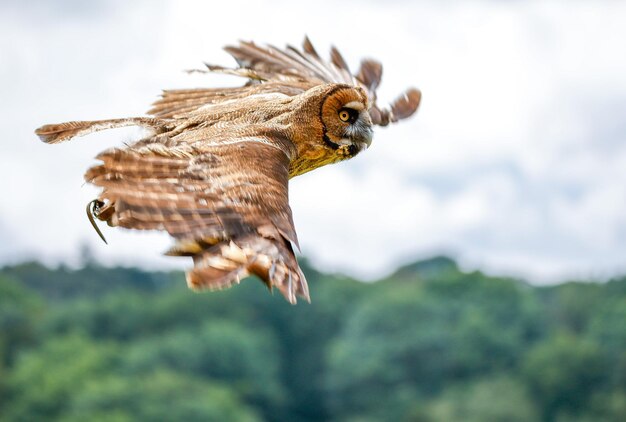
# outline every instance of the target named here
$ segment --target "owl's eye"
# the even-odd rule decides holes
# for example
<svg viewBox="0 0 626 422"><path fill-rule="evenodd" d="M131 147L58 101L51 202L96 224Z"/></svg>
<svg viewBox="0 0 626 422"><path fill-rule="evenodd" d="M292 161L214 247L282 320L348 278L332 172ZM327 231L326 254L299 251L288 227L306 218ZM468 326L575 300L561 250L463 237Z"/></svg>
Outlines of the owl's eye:
<svg viewBox="0 0 626 422"><path fill-rule="evenodd" d="M339 110L338 115L340 120L344 122L347 122L351 124L355 122L357 120L358 116L358 111L348 108L343 108Z"/></svg>

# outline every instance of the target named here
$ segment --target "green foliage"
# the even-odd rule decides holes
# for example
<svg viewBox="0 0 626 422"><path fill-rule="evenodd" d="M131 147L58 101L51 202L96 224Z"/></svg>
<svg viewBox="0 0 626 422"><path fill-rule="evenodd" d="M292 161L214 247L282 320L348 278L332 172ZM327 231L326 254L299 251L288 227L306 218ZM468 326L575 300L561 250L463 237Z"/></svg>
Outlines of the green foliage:
<svg viewBox="0 0 626 422"><path fill-rule="evenodd" d="M603 308L606 303L606 287L596 283L576 283L570 282L559 286L546 288L540 291L541 296L546 305L547 316L557 330L566 330L576 334L584 332L591 316Z"/></svg>
<svg viewBox="0 0 626 422"><path fill-rule="evenodd" d="M283 404L284 392L279 381L279 368L280 364L277 343L271 331L263 330L254 330L233 322L221 320L212 320L199 327L174 330L163 336L158 336L135 342L127 350L123 367L129 373L139 373L148 371L154 368L167 368L176 372L227 382L248 401L268 414L280 408Z"/></svg>
<svg viewBox="0 0 626 422"><path fill-rule="evenodd" d="M560 334L539 344L529 352L523 366L523 375L532 394L543 411L544 420L551 420L560 413L568 412L575 413L585 408L592 393L598 390L606 381L609 369L598 345L590 341L574 337L568 334Z"/></svg>
<svg viewBox="0 0 626 422"><path fill-rule="evenodd" d="M86 268L49 270L36 262L0 269L0 421L150 421L154 420L251 421L440 421L597 421L612 422L626 419L626 277L605 284L571 283L545 288L532 287L520 281L490 277L478 272L464 273L449 258L439 257L405 266L389 278L369 285L340 276L319 273L303 262L314 303L292 307L253 278L228 291L197 294L187 290L181 273L152 273L134 269L100 267L89 260Z"/></svg>
<svg viewBox="0 0 626 422"><path fill-rule="evenodd" d="M8 277L19 280L23 285L38 291L43 296L50 300L64 300L70 298L88 296L92 298L118 290L129 290L152 291L164 285L172 285L176 278L181 278L181 274L152 273L133 268L107 268L91 263L78 270L71 270L63 266L53 272L40 263L29 262L11 267L5 268L1 271Z"/></svg>
<svg viewBox="0 0 626 422"><path fill-rule="evenodd" d="M0 368L11 364L18 350L34 342L35 338L34 332L36 323L43 309L43 303L36 293L7 278L0 276Z"/></svg>
<svg viewBox="0 0 626 422"><path fill-rule="evenodd" d="M8 420L25 421L44 420L63 414L67 409L74 394L83 389L90 380L97 379L119 364L119 352L113 344L96 344L81 336L73 335L68 337L53 338L34 351L28 353L21 357L9 377L8 392L10 403L8 414Z"/></svg>
<svg viewBox="0 0 626 422"><path fill-rule="evenodd" d="M589 327L589 336L595 340L602 348L612 365L621 368L622 377L618 379L626 389L626 298L622 297L618 297L609 301L594 315L590 318Z"/></svg>
<svg viewBox="0 0 626 422"><path fill-rule="evenodd" d="M414 412L413 419L425 421L468 422L533 422L539 420L531 399L522 385L510 376L500 376L495 378L482 379L471 383L452 387L443 392L439 397L427 406L423 407L417 407Z"/></svg>
<svg viewBox="0 0 626 422"><path fill-rule="evenodd" d="M16 366L9 383L11 402L7 416L9 420L26 421L63 419L71 421L94 420L146 421L163 420L218 421L229 420L254 421L259 420L254 412L239 401L237 396L218 384L156 368L137 373L130 373L124 370L125 357L120 346L112 343L95 343L77 334L66 337L60 337L45 344L39 349L24 356Z"/></svg>
<svg viewBox="0 0 626 422"><path fill-rule="evenodd" d="M415 284L405 284L389 290L384 283L378 287L378 294L368 296L347 320L339 337L330 350L328 386L332 397L337 397L334 406L337 413L344 415L382 412L382 416L407 406L394 402L404 396L407 402L422 397L432 397L450 383L513 367L519 355L527 346L531 333L537 332L535 316L529 312L535 308L525 287L515 282L502 280L488 280L478 274ZM381 391L395 400L389 401L389 410L377 400Z"/></svg>
<svg viewBox="0 0 626 422"><path fill-rule="evenodd" d="M234 421L253 422L261 420L257 414L237 398L237 396L222 386L172 372L157 370L158 371L131 377L119 375L106 375L98 379L92 379L72 397L67 414L63 416L66 421L75 421L98 420L105 421L115 420L124 421L154 421L158 420L171 421Z"/></svg>

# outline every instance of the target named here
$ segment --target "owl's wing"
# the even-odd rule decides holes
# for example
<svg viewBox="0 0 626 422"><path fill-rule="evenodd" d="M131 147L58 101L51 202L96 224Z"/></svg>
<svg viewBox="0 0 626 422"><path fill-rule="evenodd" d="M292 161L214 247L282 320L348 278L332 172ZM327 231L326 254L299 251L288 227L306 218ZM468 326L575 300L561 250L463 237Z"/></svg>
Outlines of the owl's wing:
<svg viewBox="0 0 626 422"><path fill-rule="evenodd" d="M231 69L207 64L208 71L237 75L248 78L249 82L244 87L228 88L216 88L164 91L161 99L156 102L149 113L159 117L171 117L190 112L206 104L224 101L258 93L278 92L290 95L296 95L319 84L330 83L341 83L361 86L367 91L371 106L370 115L374 124L383 125L409 117L416 111L421 99L421 92L414 88L408 89L387 107L381 107L376 104L376 91L382 79L382 64L372 59L363 60L357 73L353 75L343 57L335 47L331 48L330 61L323 60L316 51L309 39L306 36L301 50L291 46L281 49L271 46L259 46L252 42L240 42L238 46L229 46L224 49L234 57L240 67L236 69Z"/></svg>
<svg viewBox="0 0 626 422"><path fill-rule="evenodd" d="M104 189L96 205L95 216L111 225L128 228L165 230L176 239L176 244L167 254L192 257L195 265L187 274L188 285L193 288L222 289L230 286L249 274L257 275L271 288L275 285L291 304L296 302L296 294L309 300L307 283L297 263L291 243L298 244L288 200L288 155L282 148L267 138L238 138L203 141L193 146L187 145L170 146L161 139L152 138L129 147L110 149L97 157L103 163L88 169L84 179Z"/></svg>

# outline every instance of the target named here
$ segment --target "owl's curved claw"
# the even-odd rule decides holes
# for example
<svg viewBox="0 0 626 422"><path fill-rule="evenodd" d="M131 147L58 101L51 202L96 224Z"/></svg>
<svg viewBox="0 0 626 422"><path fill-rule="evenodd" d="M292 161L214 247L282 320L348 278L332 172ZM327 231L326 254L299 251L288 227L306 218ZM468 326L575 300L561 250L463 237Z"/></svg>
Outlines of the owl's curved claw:
<svg viewBox="0 0 626 422"><path fill-rule="evenodd" d="M97 215L101 206L105 204L98 199L94 199L87 204L86 208L86 212L89 220L92 226L99 236L104 242L106 244L108 244L104 236L98 227L94 219Z"/></svg>

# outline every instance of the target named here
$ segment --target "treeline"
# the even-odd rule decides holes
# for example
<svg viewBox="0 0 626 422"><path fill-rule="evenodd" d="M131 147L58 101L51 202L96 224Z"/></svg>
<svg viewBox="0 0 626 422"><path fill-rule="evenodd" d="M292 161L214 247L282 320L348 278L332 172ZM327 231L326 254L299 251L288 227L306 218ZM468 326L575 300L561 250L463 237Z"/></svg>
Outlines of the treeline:
<svg viewBox="0 0 626 422"><path fill-rule="evenodd" d="M626 421L626 277L600 283L571 282L551 287L535 287L513 279L489 277L479 272L464 273L448 258L437 258L401 268L395 275L375 283L362 283L345 277L320 273L304 264L314 303L290 306L278 294L270 295L262 284L251 279L228 291L199 294L187 290L182 273L162 273L120 268L105 268L91 262L81 270L49 269L35 262L0 269L0 421L144 421L167 420L206 421L417 421L421 422Z"/></svg>

